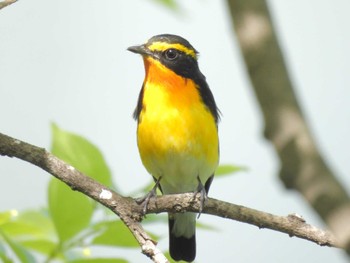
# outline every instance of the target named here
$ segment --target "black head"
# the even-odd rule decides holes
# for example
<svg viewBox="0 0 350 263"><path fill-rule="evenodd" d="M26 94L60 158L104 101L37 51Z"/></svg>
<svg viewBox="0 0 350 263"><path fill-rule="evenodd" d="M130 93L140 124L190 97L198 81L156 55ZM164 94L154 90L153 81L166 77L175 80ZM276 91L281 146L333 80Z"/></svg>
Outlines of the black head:
<svg viewBox="0 0 350 263"><path fill-rule="evenodd" d="M162 34L154 36L148 40L145 44L138 46L133 46L128 48L129 51L140 54L143 56L148 56L161 62L165 66L172 70L177 74L186 78L196 79L203 76L199 70L197 61L198 53L192 45L185 39L181 37L176 35L166 34Z"/></svg>
<svg viewBox="0 0 350 263"><path fill-rule="evenodd" d="M204 75L200 72L197 61L198 53L192 45L185 39L176 35L166 34L162 34L151 37L144 45L128 47L128 50L135 53L140 54L144 57L153 59L159 61L160 63L180 76L193 80L199 90L202 99L204 103L212 113L217 124L219 117L219 111L217 107L213 96L209 88ZM139 103L134 115L137 117L141 109L141 105ZM141 98L142 96L142 90L141 92Z"/></svg>

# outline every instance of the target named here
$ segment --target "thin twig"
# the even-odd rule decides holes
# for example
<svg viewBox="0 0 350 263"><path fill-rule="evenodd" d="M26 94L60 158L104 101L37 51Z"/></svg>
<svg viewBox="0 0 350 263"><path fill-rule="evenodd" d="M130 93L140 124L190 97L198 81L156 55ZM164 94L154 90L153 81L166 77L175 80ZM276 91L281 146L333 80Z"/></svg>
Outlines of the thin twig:
<svg viewBox="0 0 350 263"><path fill-rule="evenodd" d="M3 0L5 1L1 1L0 4L0 9L1 9L18 1L19 0Z"/></svg>

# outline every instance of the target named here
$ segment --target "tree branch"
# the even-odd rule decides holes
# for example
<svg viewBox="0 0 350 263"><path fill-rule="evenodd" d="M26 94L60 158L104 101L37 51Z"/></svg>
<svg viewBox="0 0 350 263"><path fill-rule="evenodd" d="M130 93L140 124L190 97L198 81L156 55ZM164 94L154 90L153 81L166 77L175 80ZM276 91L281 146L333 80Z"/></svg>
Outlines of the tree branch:
<svg viewBox="0 0 350 263"><path fill-rule="evenodd" d="M0 155L11 157L15 157L33 164L43 169L72 188L72 190L78 191L90 197L108 208L120 217L120 218L132 233L141 247L143 253L152 259L156 263L164 263L169 262L166 258L156 246L156 242L152 240L150 236L146 233L139 222L142 220L142 209L132 198L124 197L111 190L78 171L75 168L59 159L44 149L10 137L0 133Z"/></svg>
<svg viewBox="0 0 350 263"><path fill-rule="evenodd" d="M336 247L341 248L341 246L330 232L322 230L314 226L307 224L305 220L300 215L292 214L285 216L279 216L257 210L239 205L234 204L211 198L208 198L202 213L214 215L227 219L230 219L254 225L260 228L265 228L288 234L291 237L295 236L315 243L322 246ZM155 199L153 199L149 202L147 213L171 212L184 212L189 211L194 212L198 212L199 208L199 194L195 198L192 193L185 193L187 194L182 194L159 196Z"/></svg>
<svg viewBox="0 0 350 263"><path fill-rule="evenodd" d="M287 188L296 190L301 193L306 200L320 216L329 227L350 255L350 199L347 192L338 180L323 158L313 137L293 89L293 85L289 77L288 72L273 24L266 0L227 0L237 38L253 88L262 111L265 123L265 137L272 142L281 161L280 178Z"/></svg>
<svg viewBox="0 0 350 263"><path fill-rule="evenodd" d="M19 0L3 0L5 1L1 1L0 4L0 9L1 9L18 1Z"/></svg>
<svg viewBox="0 0 350 263"><path fill-rule="evenodd" d="M159 263L168 262L166 258L156 246L156 242L151 239L143 229L140 223L143 217L142 208L133 198L122 196L81 173L73 167L67 164L42 148L27 143L0 133L0 155L11 157L15 157L33 164L43 169L71 187L74 190L81 192L105 206L119 216L135 237L141 247L143 253L149 257L155 262ZM289 215L285 217L274 215L249 208L209 198L206 203L203 212L209 214L231 219L257 226L260 228L266 228L274 230L311 241L322 246L343 247L334 237L331 233L322 230L308 224L298 215ZM193 193L180 194L161 196L150 200L147 213L174 212L183 212L187 211L198 212L200 204L199 195L194 196Z"/></svg>

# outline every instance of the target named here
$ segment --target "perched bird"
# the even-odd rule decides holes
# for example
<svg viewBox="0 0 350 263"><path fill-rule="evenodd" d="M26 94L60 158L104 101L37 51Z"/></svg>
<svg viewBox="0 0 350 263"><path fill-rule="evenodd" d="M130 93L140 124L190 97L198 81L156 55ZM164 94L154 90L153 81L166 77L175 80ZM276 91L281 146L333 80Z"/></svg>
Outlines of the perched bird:
<svg viewBox="0 0 350 263"><path fill-rule="evenodd" d="M201 201L205 200L219 160L219 148L218 131L219 111L205 78L198 66L198 53L189 42L180 36L168 34L155 35L143 45L128 47L129 51L139 54L143 57L145 72L145 77L133 117L138 121L137 132L137 142L140 155L143 164L147 170L153 177L162 194L170 194L190 192L201 192ZM169 248L171 257L175 260L194 261L196 254L195 227L196 213L185 213L169 214Z"/></svg>

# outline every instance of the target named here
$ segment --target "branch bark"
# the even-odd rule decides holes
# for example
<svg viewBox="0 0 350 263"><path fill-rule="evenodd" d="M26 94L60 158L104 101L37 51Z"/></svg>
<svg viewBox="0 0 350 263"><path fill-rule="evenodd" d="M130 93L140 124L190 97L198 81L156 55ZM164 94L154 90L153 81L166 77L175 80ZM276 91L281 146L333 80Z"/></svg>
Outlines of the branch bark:
<svg viewBox="0 0 350 263"><path fill-rule="evenodd" d="M33 164L43 169L71 187L74 190L81 192L105 206L119 216L132 233L138 242L144 254L151 258L156 263L169 262L156 246L156 242L151 239L144 230L140 223L143 217L142 211L143 207L136 202L133 198L122 196L81 173L73 167L67 164L42 148L27 143L0 133L0 155L11 157L15 157ZM274 215L249 208L210 198L206 202L203 212L209 214L239 221L254 225L260 228L266 228L274 230L311 241L322 246L328 246L341 248L342 246L330 232L324 231L306 223L304 219L299 216L294 214L284 217ZM198 212L200 205L199 194L195 196L191 193L173 195L159 196L150 200L148 207L147 213L174 212L183 212L187 211Z"/></svg>
<svg viewBox="0 0 350 263"><path fill-rule="evenodd" d="M287 188L296 190L302 194L306 200L320 216L329 227L343 246L347 248L348 255L350 252L350 200L348 194L326 163L317 147L315 141L304 117L293 88L276 35L266 1L262 0L227 0L232 17L233 24L249 76L252 83L252 87L258 100L265 122L265 137L272 142L280 159L281 165L279 177Z"/></svg>
<svg viewBox="0 0 350 263"><path fill-rule="evenodd" d="M0 9L1 9L18 1L19 0L3 0L5 1L1 1L0 4Z"/></svg>

